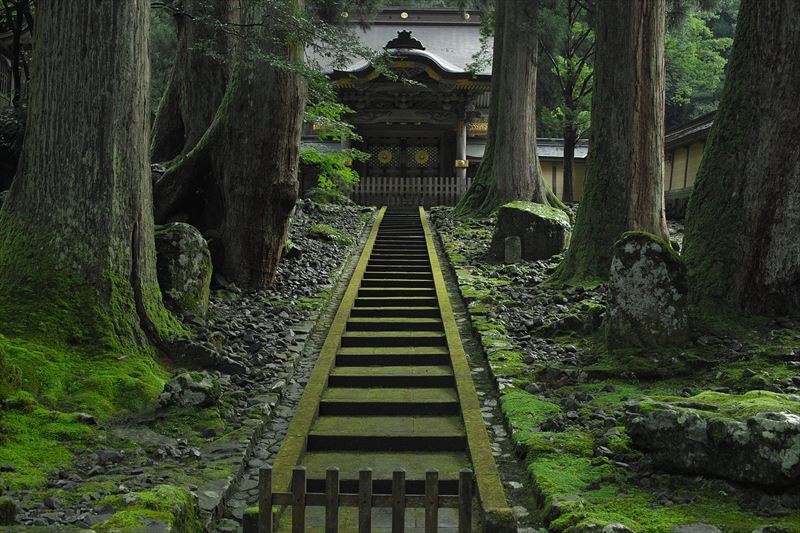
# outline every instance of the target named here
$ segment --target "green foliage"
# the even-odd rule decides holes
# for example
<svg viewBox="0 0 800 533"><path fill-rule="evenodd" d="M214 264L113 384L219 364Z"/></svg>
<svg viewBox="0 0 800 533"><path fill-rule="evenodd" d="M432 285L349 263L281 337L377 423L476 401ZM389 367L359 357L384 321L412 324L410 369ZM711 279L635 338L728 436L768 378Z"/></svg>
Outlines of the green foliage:
<svg viewBox="0 0 800 533"><path fill-rule="evenodd" d="M667 117L668 127L677 125L714 110L718 106L727 58L732 42L730 37L716 37L709 27L720 18L718 14L697 11L689 14L684 23L668 32L665 45L666 61L666 85Z"/></svg>
<svg viewBox="0 0 800 533"><path fill-rule="evenodd" d="M370 155L355 149L344 149L332 151L325 151L306 146L300 149L300 158L303 163L316 166L319 170L318 181L318 188L330 194L334 199L339 195L346 196L359 181L359 174L351 168L353 160L363 161L367 159Z"/></svg>

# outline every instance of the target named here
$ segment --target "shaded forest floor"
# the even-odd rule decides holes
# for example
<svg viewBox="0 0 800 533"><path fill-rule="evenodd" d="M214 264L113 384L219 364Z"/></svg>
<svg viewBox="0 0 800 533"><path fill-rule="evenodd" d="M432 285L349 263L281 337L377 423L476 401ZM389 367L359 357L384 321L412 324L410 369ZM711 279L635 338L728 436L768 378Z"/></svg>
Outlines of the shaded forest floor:
<svg viewBox="0 0 800 533"><path fill-rule="evenodd" d="M605 524L620 523L637 532L667 533L687 524L704 524L733 532L750 532L767 525L774 526L761 531L797 531L800 523L800 488L769 490L706 476L684 475L661 468L653 456L635 448L626 428L626 420L652 403L692 413L710 410L735 418L766 410L800 414L800 320L784 317L777 319L711 316L695 312L690 346L642 353L632 350L608 354L603 337L605 287L556 287L546 282L561 258L507 265L490 262L486 256L495 220L454 220L449 209L439 208L431 215L454 269L474 330L478 331L500 394L501 406L519 457L527 465L541 520L551 531L600 531ZM671 223L672 239L682 241L682 226ZM683 531L718 531L700 528Z"/></svg>
<svg viewBox="0 0 800 533"><path fill-rule="evenodd" d="M103 354L92 358L71 350L0 335L0 362L21 376L0 406L0 514L16 507L16 522L21 530L58 531L90 528L100 531L169 527L177 531L197 531L222 509L224 500L235 490L256 490L255 483L244 476L251 458L251 442L263 429L290 384L308 336L343 267L358 245L358 238L372 214L372 209L328 206L305 202L296 211L290 231L290 251L280 265L277 281L269 290L245 293L217 278L207 318L184 316L181 320L198 344L213 347L219 356L205 361L203 349L155 361L150 354ZM215 384L215 391L203 405L187 406L157 402L165 382L184 368L198 380L205 377Z"/></svg>

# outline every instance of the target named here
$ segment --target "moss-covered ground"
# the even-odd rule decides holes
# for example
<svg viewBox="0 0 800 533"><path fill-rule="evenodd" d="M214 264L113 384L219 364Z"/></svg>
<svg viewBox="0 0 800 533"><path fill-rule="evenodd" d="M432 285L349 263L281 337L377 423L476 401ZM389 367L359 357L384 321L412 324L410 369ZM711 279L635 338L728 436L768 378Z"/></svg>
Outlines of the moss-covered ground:
<svg viewBox="0 0 800 533"><path fill-rule="evenodd" d="M559 260L511 265L494 264L485 259L494 220L454 220L445 209L432 215L466 302L474 330L479 335L495 378L501 385L501 405L520 459L526 462L542 526L549 531L600 531L590 526L620 523L639 533L669 533L678 525L701 523L713 525L726 532L750 532L766 524L800 532L800 502L796 492L783 494L715 479L683 476L657 470L644 454L633 448L622 421L627 404L648 400L702 407L713 415L742 419L759 412L776 411L799 412L800 360L800 318L783 317L777 320L692 309L692 341L683 347L650 351L623 350L609 353L603 340L604 288L601 282L579 287L563 287L549 281ZM764 505L776 498L788 506Z"/></svg>

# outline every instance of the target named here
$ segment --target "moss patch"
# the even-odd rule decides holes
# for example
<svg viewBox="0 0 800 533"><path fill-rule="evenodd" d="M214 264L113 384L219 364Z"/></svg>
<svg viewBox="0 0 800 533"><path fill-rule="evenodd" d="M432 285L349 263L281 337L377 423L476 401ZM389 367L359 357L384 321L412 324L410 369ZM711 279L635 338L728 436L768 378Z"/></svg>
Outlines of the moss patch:
<svg viewBox="0 0 800 533"><path fill-rule="evenodd" d="M189 533L200 532L202 528L198 515L197 503L194 496L185 489L169 485L162 485L151 490L110 497L103 500L100 504L109 504L120 510L115 513L110 519L93 527L97 532L130 531L148 531L147 522L156 521L169 525L172 530Z"/></svg>
<svg viewBox="0 0 800 533"><path fill-rule="evenodd" d="M310 227L308 231L308 237L316 239L330 241L342 246L351 246L355 243L352 237L348 236L331 226L324 224L315 224Z"/></svg>

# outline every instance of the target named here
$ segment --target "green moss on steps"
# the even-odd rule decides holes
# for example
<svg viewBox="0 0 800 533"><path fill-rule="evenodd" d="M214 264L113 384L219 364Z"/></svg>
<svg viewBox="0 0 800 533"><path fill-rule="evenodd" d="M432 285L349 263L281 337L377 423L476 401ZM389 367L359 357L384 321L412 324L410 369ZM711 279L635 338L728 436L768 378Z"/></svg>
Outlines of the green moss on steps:
<svg viewBox="0 0 800 533"><path fill-rule="evenodd" d="M774 412L786 412L800 415L800 401L790 399L787 395L760 390L755 390L739 395L735 395L709 391L705 391L689 398L665 396L654 396L653 399L688 406L697 405L699 410L703 410L704 416L712 418L716 417L742 420L759 413ZM642 404L643 409L647 409L647 404Z"/></svg>

